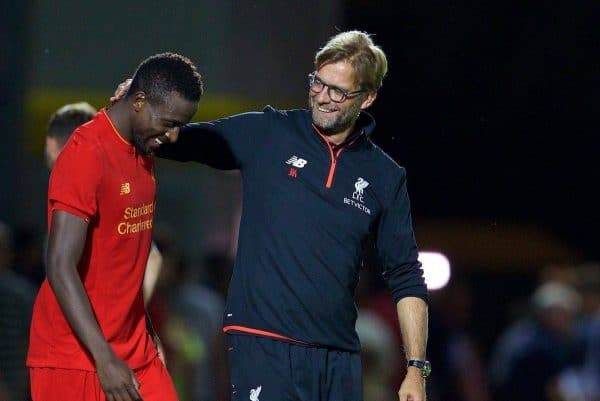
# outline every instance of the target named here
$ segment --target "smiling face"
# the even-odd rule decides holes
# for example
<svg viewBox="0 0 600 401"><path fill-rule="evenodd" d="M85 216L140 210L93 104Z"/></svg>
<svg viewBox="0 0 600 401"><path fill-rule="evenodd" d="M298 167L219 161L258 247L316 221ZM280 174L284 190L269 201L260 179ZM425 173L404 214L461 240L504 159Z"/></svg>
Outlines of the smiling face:
<svg viewBox="0 0 600 401"><path fill-rule="evenodd" d="M351 65L345 61L341 61L323 65L316 72L316 76L325 86L321 91L317 93L309 89L309 106L312 113L312 118L313 122L321 131L325 135L349 134L361 111L365 109L371 105L375 98L376 92L364 92L351 97L347 97L343 102L333 102L329 96L329 88L335 87L349 93L361 90L355 81L354 76L354 71Z"/></svg>
<svg viewBox="0 0 600 401"><path fill-rule="evenodd" d="M185 99L175 92L171 92L160 102L149 103L142 91L135 95L134 107L136 111L132 120L132 143L140 154L145 155L151 154L163 143L168 142L166 134L176 134L181 126L189 122L197 110L199 103Z"/></svg>

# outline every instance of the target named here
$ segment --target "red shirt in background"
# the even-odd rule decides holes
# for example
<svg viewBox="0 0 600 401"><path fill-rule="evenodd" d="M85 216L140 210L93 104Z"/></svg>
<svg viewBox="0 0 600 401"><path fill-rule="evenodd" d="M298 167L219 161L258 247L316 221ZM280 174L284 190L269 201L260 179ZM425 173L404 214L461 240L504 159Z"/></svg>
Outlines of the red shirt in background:
<svg viewBox="0 0 600 401"><path fill-rule="evenodd" d="M142 289L142 284L151 242L156 188L153 172L153 158L138 155L132 145L121 137L112 124L105 110L101 110L94 119L75 130L55 164L50 178L48 196L48 220L50 225L53 210L62 210L88 221L87 238L78 269L97 321L105 337L117 355L133 369L143 366L156 356L157 351L146 329ZM65 317L46 278L36 298L31 327L27 365L31 367L48 367L95 370L93 359L75 335Z"/></svg>

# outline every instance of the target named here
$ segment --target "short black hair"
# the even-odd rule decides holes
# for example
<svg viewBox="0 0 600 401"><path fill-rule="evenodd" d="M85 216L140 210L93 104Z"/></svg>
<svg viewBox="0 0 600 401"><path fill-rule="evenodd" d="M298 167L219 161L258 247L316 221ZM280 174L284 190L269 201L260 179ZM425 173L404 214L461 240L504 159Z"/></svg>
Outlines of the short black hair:
<svg viewBox="0 0 600 401"><path fill-rule="evenodd" d="M48 125L47 132L48 137L56 139L60 145L64 145L72 133L76 128L92 119L96 113L96 109L86 102L79 102L77 103L67 104L58 109L50 118Z"/></svg>
<svg viewBox="0 0 600 401"><path fill-rule="evenodd" d="M167 52L154 55L144 60L138 67L135 73L127 96L135 94L136 92L143 91L149 101L160 102L165 98L167 94L174 91L186 100L198 102L203 92L203 85L201 76L197 70L196 66L186 57L175 53Z"/></svg>

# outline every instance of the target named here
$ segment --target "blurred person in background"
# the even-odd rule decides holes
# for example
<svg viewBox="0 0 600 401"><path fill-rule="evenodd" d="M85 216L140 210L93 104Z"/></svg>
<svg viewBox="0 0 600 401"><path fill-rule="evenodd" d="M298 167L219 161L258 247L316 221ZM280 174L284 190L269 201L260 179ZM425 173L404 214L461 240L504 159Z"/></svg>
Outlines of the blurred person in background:
<svg viewBox="0 0 600 401"><path fill-rule="evenodd" d="M14 227L15 249L15 261L14 265L19 268L19 273L26 277L37 290L45 278L44 253L45 255L46 232L40 228L36 227L32 225L25 224Z"/></svg>
<svg viewBox="0 0 600 401"><path fill-rule="evenodd" d="M361 359L363 370L364 394L365 400L374 401L390 401L397 398L391 385L397 364L400 363L397 357L399 346L395 332L388 325L378 314L368 309L360 308L356 323L356 329L361 342Z"/></svg>
<svg viewBox="0 0 600 401"><path fill-rule="evenodd" d="M206 270L219 269L227 270L226 266L207 264L201 267L190 265L186 257L181 251L178 240L173 231L163 226L157 228L156 237L157 245L164 257L164 267L159 278L155 295L148 306L156 328L165 347L167 363L181 401L225 401L229 393L228 383L226 383L226 367L222 363L227 357L223 340L224 334L221 329L224 306L224 298L219 292L205 284L200 278ZM216 259L211 256L210 262Z"/></svg>
<svg viewBox="0 0 600 401"><path fill-rule="evenodd" d="M541 284L534 292L531 298L532 315L521 320L510 326L500 338L494 348L491 363L491 377L497 399L516 401L555 401L560 399L559 379L561 372L577 362L577 346L575 324L581 304L581 297L572 286L556 281L550 281Z"/></svg>
<svg viewBox="0 0 600 401"><path fill-rule="evenodd" d="M47 166L51 170L69 138L76 128L89 121L96 115L97 110L87 102L82 101L63 105L50 116L48 124L45 149L45 155ZM144 301L147 304L153 293L160 271L162 263L162 255L153 242L146 266L143 285ZM40 284L46 276L42 270L42 275ZM46 253L47 243L43 252Z"/></svg>
<svg viewBox="0 0 600 401"><path fill-rule="evenodd" d="M588 342L593 338L592 332L594 331L595 319L600 313L600 263L592 262L588 262L575 267L576 283L577 289L582 298L581 314L577 322L577 331L585 348Z"/></svg>
<svg viewBox="0 0 600 401"><path fill-rule="evenodd" d="M79 127L69 139L53 167L48 190L48 212L49 228L47 276L36 299L31 327L27 364L30 368L31 392L34 401L75 400L98 398L123 401L140 400L176 400L177 396L171 379L159 357L156 344L158 340L145 313L142 284L151 243L156 189L152 153L196 113L203 88L200 75L189 59L173 53L162 53L142 61L135 73L130 94L109 108L101 110L92 120Z"/></svg>
<svg viewBox="0 0 600 401"><path fill-rule="evenodd" d="M583 296L583 308L585 313L585 317L580 327L582 334L584 349L584 362L582 372L583 385L588 399L594 401L600 401L600 263L595 262L585 264L579 267L580 286L580 290Z"/></svg>
<svg viewBox="0 0 600 401"><path fill-rule="evenodd" d="M600 264L593 262L588 262L574 267L577 289L582 298L581 314L577 320L576 327L580 354L576 366L571 367L561 373L559 384L560 392L564 400L575 401L600 401Z"/></svg>
<svg viewBox="0 0 600 401"><path fill-rule="evenodd" d="M391 289L409 367L397 395L401 401L424 401L429 364L426 360L427 326L427 295L413 232L405 171L370 140L376 121L365 111L374 103L387 71L387 60L384 53L365 32L351 31L336 34L315 54L314 70L308 77L308 110L277 110L269 106L263 112L245 113L210 122L189 124L182 129L177 142L168 144L158 152L157 156L182 161L197 161L216 168L241 170L243 183L243 205L236 262L229 288L223 328L228 333L233 398L255 400L266 399L362 401L363 397L359 339L355 329L356 309L353 300L364 244L369 235L374 235L387 283ZM128 92L126 82L119 86L113 100Z"/></svg>
<svg viewBox="0 0 600 401"><path fill-rule="evenodd" d="M600 311L598 311L590 323L589 330L589 340L586 344L584 356L584 362L582 372L582 381L586 397L586 401L600 401Z"/></svg>
<svg viewBox="0 0 600 401"><path fill-rule="evenodd" d="M30 322L35 294L35 288L28 280L17 273L13 267L13 234L11 228L0 220L0 401L25 401L29 399L29 389L28 372L24 362L27 353L28 337L28 330Z"/></svg>
<svg viewBox="0 0 600 401"><path fill-rule="evenodd" d="M432 363L440 369L441 373L432 377L428 383L431 394L436 395L434 399L458 401L489 401L492 397L486 372L487 364L482 354L481 347L472 332L471 327L477 323L472 314L472 291L469 283L465 280L454 276L445 287L431 293L430 319L431 334L429 344L429 353Z"/></svg>
<svg viewBox="0 0 600 401"><path fill-rule="evenodd" d="M45 151L46 163L50 171L74 130L83 124L91 120L97 113L96 109L86 102L76 102L78 103L65 104L53 113L49 119L46 137Z"/></svg>

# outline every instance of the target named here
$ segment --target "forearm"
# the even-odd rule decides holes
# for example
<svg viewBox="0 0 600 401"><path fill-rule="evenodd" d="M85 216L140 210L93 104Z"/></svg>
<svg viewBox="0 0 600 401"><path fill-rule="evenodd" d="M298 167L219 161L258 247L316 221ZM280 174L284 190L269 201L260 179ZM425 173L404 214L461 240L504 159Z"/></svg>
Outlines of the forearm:
<svg viewBox="0 0 600 401"><path fill-rule="evenodd" d="M230 147L223 137L221 132L209 123L195 123L189 124L182 128L178 136L177 142L164 144L156 151L156 156L163 158L184 162L191 161L202 163L214 168L225 170L238 169L239 167L237 162Z"/></svg>
<svg viewBox="0 0 600 401"><path fill-rule="evenodd" d="M65 267L57 271L49 267L48 279L60 306L67 320L77 337L82 343L96 361L108 352L112 351L103 334L94 316L92 308L80 278L74 265L72 263L69 267Z"/></svg>
<svg viewBox="0 0 600 401"><path fill-rule="evenodd" d="M419 298L413 297L406 297L399 300L397 304L397 313L405 351L405 355L407 360L415 359L422 360L426 359L426 350L428 334L428 308L426 302Z"/></svg>
<svg viewBox="0 0 600 401"><path fill-rule="evenodd" d="M147 306L153 294L162 267L163 259L162 255L154 243L152 244L147 263L143 283L143 289L144 305Z"/></svg>
<svg viewBox="0 0 600 401"><path fill-rule="evenodd" d="M63 211L55 211L53 215L48 244L47 277L62 311L75 334L96 361L102 356L112 356L111 349L104 337L102 332L96 320L88 297L77 269L77 265L82 255L86 240L87 232L87 222L75 216Z"/></svg>

